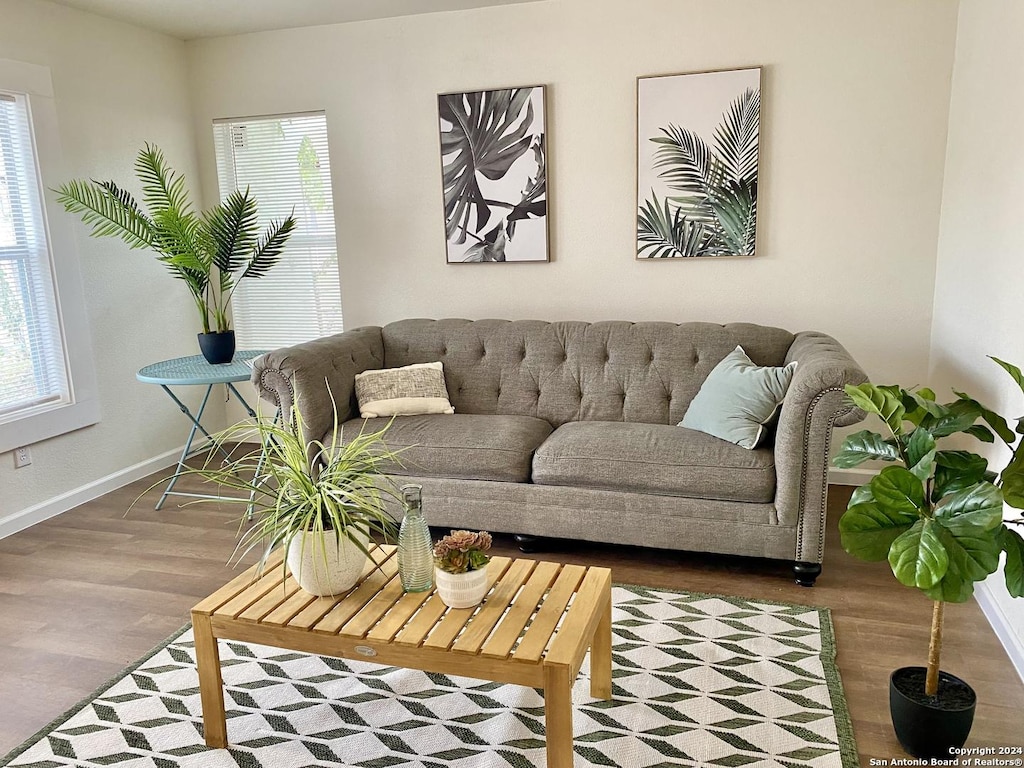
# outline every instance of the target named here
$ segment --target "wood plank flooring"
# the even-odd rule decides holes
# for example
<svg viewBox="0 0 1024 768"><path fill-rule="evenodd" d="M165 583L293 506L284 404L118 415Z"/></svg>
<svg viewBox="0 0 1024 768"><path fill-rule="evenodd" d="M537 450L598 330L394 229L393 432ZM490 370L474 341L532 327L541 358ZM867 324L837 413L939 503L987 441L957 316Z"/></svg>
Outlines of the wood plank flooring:
<svg viewBox="0 0 1024 768"><path fill-rule="evenodd" d="M235 505L201 504L178 508L173 498L160 513L152 509L159 494L152 490L125 519L124 512L133 499L159 477L155 475L0 541L0 755L4 755L187 622L190 607L238 573L224 563L232 552L237 525ZM895 583L885 564L864 564L844 554L839 546L834 524L845 505L850 489L835 486L830 495L830 528L823 575L813 590L795 586L786 563L560 541L536 558L611 567L615 582L781 600L831 607L836 627L840 668L863 766L872 758L903 757L889 724L887 678L893 667L925 663L930 604L924 597ZM968 746L1020 745L1024 740L1020 714L1024 709L1024 686L977 605L973 602L947 608L943 668L967 678L980 694L976 721ZM496 554L518 555L509 536L496 536Z"/></svg>

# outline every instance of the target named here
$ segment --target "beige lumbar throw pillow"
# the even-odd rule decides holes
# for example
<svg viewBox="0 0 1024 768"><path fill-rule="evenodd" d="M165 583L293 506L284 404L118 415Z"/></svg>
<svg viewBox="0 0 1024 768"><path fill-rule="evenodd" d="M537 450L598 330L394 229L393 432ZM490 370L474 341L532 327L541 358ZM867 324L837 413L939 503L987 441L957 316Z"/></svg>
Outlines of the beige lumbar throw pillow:
<svg viewBox="0 0 1024 768"><path fill-rule="evenodd" d="M366 371L355 375L355 387L361 418L372 418L405 415L434 414L453 414L454 408L449 401L441 361L401 367Z"/></svg>

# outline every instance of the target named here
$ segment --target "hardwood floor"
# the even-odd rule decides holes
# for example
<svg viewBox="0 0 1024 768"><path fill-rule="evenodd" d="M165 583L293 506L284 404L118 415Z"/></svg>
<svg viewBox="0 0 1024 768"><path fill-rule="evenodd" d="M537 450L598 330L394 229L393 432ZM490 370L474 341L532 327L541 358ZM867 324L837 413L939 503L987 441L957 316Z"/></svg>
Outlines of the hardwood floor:
<svg viewBox="0 0 1024 768"><path fill-rule="evenodd" d="M160 476L155 475L0 541L0 755L5 754L183 625L193 604L236 574L225 562L232 549L237 525L234 506L206 504L177 508L173 500L159 513L152 509L159 493L151 491L125 519L124 512L133 499ZM922 595L897 585L884 563L866 564L847 556L839 546L834 523L845 506L849 489L835 486L830 495L830 528L823 574L813 590L796 586L785 563L559 541L536 558L611 566L616 582L774 599L831 607L836 628L840 666L863 766L872 758L904 757L889 725L887 678L893 667L924 664L931 604ZM969 746L1021 745L1024 686L975 602L947 609L942 668L966 678L979 693L978 711ZM510 536L498 536L495 547L502 555L516 552Z"/></svg>

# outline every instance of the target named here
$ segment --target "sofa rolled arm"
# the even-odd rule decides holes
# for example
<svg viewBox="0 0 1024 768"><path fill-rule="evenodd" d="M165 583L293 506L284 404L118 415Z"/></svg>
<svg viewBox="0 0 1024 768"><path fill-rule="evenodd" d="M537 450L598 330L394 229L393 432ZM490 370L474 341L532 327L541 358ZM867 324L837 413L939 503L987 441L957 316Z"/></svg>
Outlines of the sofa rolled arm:
<svg viewBox="0 0 1024 768"><path fill-rule="evenodd" d="M381 328L367 326L267 353L256 359L251 379L261 398L287 411L294 404L302 418L309 438L319 440L334 427L335 407L339 424L359 412L354 398L354 378L356 374L369 369L380 368L384 366L384 350Z"/></svg>
<svg viewBox="0 0 1024 768"><path fill-rule="evenodd" d="M775 504L780 524L797 526L794 560L799 563L821 564L823 558L826 512L827 484L832 430L834 426L846 426L862 420L865 414L851 404L844 392L845 385L862 383L868 380L867 375L841 344L826 334L815 332L797 333L785 362L797 361L797 368L781 409L775 443L775 459L777 483Z"/></svg>

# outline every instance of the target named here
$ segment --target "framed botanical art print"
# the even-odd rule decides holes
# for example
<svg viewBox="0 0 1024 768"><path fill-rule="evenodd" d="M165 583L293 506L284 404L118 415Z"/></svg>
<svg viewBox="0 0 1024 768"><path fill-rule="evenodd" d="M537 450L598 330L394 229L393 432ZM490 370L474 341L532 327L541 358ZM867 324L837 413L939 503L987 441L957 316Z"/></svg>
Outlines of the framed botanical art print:
<svg viewBox="0 0 1024 768"><path fill-rule="evenodd" d="M438 96L440 143L448 263L495 262L547 262L548 257L545 86L528 87L443 94Z"/></svg>
<svg viewBox="0 0 1024 768"><path fill-rule="evenodd" d="M638 78L637 99L637 259L661 259L755 255L756 237L760 110L760 68Z"/></svg>

